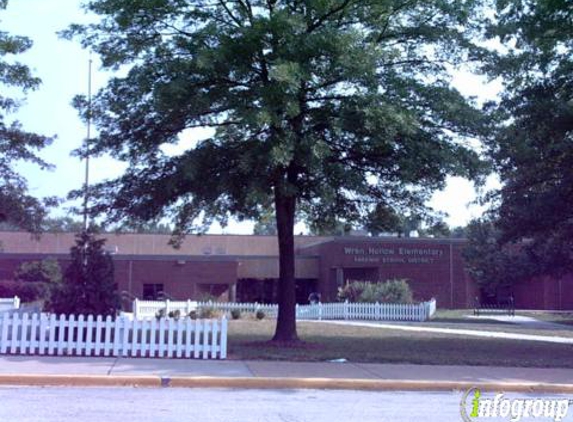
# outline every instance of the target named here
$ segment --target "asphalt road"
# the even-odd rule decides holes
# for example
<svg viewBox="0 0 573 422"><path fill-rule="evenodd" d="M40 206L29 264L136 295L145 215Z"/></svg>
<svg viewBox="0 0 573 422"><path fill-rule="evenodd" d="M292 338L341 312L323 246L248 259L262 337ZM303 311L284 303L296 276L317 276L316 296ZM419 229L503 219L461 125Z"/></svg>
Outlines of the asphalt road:
<svg viewBox="0 0 573 422"><path fill-rule="evenodd" d="M0 422L160 422L164 421L231 422L343 422L347 421L374 422L390 421L395 422L421 421L426 422L461 421L460 410L461 392L379 392L300 390L255 390L151 388L130 388L0 387ZM492 418L487 421L510 420ZM563 420L573 420L573 414Z"/></svg>
<svg viewBox="0 0 573 422"><path fill-rule="evenodd" d="M288 390L273 391L265 390L182 389L168 388L163 389L131 388L74 388L52 387L41 388L21 387L0 387L0 421L35 422L149 422L173 421L182 422L194 421L207 422L215 421L234 422L246 421L251 422L333 422L356 421L364 422L405 421L460 421L459 406L461 393L364 392L350 391Z"/></svg>

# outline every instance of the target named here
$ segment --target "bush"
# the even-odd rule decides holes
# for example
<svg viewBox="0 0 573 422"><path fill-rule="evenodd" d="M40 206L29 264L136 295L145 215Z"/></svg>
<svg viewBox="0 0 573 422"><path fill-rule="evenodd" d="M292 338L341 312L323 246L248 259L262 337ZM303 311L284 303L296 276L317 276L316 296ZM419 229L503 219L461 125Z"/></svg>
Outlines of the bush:
<svg viewBox="0 0 573 422"><path fill-rule="evenodd" d="M194 320L198 319L198 314L197 310L193 310L192 311L191 310L187 316L191 319Z"/></svg>
<svg viewBox="0 0 573 422"><path fill-rule="evenodd" d="M63 279L60 266L57 260L53 258L48 258L41 261L31 261L22 263L16 271L14 275L17 280L33 282L52 283L56 285L61 284Z"/></svg>
<svg viewBox="0 0 573 422"><path fill-rule="evenodd" d="M380 302L401 303L413 303L413 298L412 291L410 287L405 279L393 279L395 280L390 280L385 283L382 283L383 286L381 300L377 300Z"/></svg>
<svg viewBox="0 0 573 422"><path fill-rule="evenodd" d="M156 312L155 317L158 320L165 318L167 313L165 308L163 308Z"/></svg>
<svg viewBox="0 0 573 422"><path fill-rule="evenodd" d="M346 284L344 288L339 288L338 293L338 298L340 301L357 302L361 302L360 298L366 287L372 283L364 282L352 282L347 284Z"/></svg>
<svg viewBox="0 0 573 422"><path fill-rule="evenodd" d="M373 283L367 282L354 282L347 285L342 289L339 290L338 296L340 300L352 302L367 303L399 303L403 304L408 303L413 303L412 292L406 280L402 279L395 279L384 282Z"/></svg>
<svg viewBox="0 0 573 422"><path fill-rule="evenodd" d="M180 310L173 310L168 313L168 317L173 319L178 320L180 318L181 314Z"/></svg>
<svg viewBox="0 0 573 422"><path fill-rule="evenodd" d="M198 302L218 302L219 299L220 298L210 293L204 293L200 295L198 299Z"/></svg>
<svg viewBox="0 0 573 422"><path fill-rule="evenodd" d="M236 320L240 319L241 315L241 311L238 309L234 309L232 310L231 311L231 315L232 319Z"/></svg>
<svg viewBox="0 0 573 422"><path fill-rule="evenodd" d="M260 310L258 310L255 315L258 320L261 320L265 318L265 314L264 311Z"/></svg>
<svg viewBox="0 0 573 422"><path fill-rule="evenodd" d="M50 287L48 283L38 282L19 281L9 280L2 280L0 283L0 297L5 298L10 298L16 296L20 298L21 302L32 302L39 300L46 299L49 295Z"/></svg>
<svg viewBox="0 0 573 422"><path fill-rule="evenodd" d="M202 307L199 312L199 317L202 319L210 319L215 318L218 316L218 312L215 308L207 306L208 307Z"/></svg>
<svg viewBox="0 0 573 422"><path fill-rule="evenodd" d="M46 259L42 261L33 261L22 263L19 268L14 274L14 279L6 280L0 280L0 297L7 298L18 296L22 302L49 301L52 291L61 284L61 273L59 265L57 261L53 259Z"/></svg>

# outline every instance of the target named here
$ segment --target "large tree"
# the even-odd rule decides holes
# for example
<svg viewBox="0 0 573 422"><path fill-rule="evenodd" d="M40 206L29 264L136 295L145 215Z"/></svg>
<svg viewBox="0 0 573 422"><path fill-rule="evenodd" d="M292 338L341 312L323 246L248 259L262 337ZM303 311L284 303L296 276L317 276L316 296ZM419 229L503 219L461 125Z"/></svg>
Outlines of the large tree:
<svg viewBox="0 0 573 422"><path fill-rule="evenodd" d="M38 150L49 144L50 138L24 131L19 122L8 117L17 110L20 104L20 100L0 94L0 222L13 226L36 232L41 230L40 224L46 213L43 202L29 195L25 179L17 173L14 167L18 161L27 161L35 163L44 169L50 166L35 154ZM0 30L0 86L19 88L25 92L38 87L40 80L32 75L27 66L14 60L13 56L23 53L31 47L32 43L29 38L21 36L14 36ZM0 11L7 7L7 0L0 0Z"/></svg>
<svg viewBox="0 0 573 422"><path fill-rule="evenodd" d="M70 250L71 262L65 271L62 283L53 290L48 307L50 311L60 314L107 315L115 316L120 306L120 300L117 290L117 286L114 280L114 267L112 258L104 249L105 239L97 239L93 230L89 229L76 235L76 243Z"/></svg>
<svg viewBox="0 0 573 422"><path fill-rule="evenodd" d="M67 36L76 36L101 56L104 67L124 71L95 96L92 111L99 135L92 145L92 154L108 152L131 165L123 177L96 185L92 213L105 213L112 222L128 218L151 221L161 215L174 216L177 235L203 228L216 218L224 223L232 215L240 219L257 218L264 211L274 207L280 256L279 309L275 341L296 341L293 225L296 216L310 222L352 222L368 214L375 206L420 212L430 192L444 186L447 174L476 178L482 169L478 155L467 147L467 138L481 135L483 115L449 84L448 67L481 58L485 52L473 44L471 21L476 1L468 0L114 0L85 1L86 9L101 16L97 24L70 27ZM182 130L200 127L213 127L213 135L173 157L161 152L164 145L177 143Z"/></svg>
<svg viewBox="0 0 573 422"><path fill-rule="evenodd" d="M527 249L537 273L556 274L573 270L573 106L573 6L570 1L560 0L497 1L497 16L490 26L490 35L513 47L498 58L491 68L493 76L502 76L507 85L499 108L503 121L491 148L503 186L498 192L496 216L502 242L520 242Z"/></svg>
<svg viewBox="0 0 573 422"><path fill-rule="evenodd" d="M464 261L467 271L480 288L481 292L484 296L499 299L506 299L501 296L510 294L514 285L525 281L537 274L534 260L528 252L527 245L509 243L502 240L502 233L495 221L485 217L484 218L471 221L465 229L465 234L468 241L463 251Z"/></svg>

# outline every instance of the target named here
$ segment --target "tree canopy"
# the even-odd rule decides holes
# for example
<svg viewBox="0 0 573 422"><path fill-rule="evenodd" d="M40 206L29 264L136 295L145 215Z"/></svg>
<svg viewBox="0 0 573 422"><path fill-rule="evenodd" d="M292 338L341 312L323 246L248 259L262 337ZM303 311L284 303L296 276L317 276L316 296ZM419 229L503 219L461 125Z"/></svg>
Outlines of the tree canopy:
<svg viewBox="0 0 573 422"><path fill-rule="evenodd" d="M40 230L40 224L46 213L44 205L40 200L29 195L25 179L15 171L14 166L17 161L28 161L37 164L44 169L51 167L37 155L37 151L51 142L50 138L25 131L19 122L10 119L9 115L17 110L22 101L0 94L0 223L5 223L36 232ZM28 50L32 44L31 40L27 37L11 35L4 31L0 31L0 86L18 88L25 92L37 88L41 81L32 75L29 68L25 65L16 61L13 57ZM8 0L0 0L0 12L7 7Z"/></svg>
<svg viewBox="0 0 573 422"><path fill-rule="evenodd" d="M62 274L60 266L57 260L53 258L47 258L40 261L30 261L22 263L14 275L16 280L48 283L54 285L59 285L62 281Z"/></svg>
<svg viewBox="0 0 573 422"><path fill-rule="evenodd" d="M504 44L515 46L492 63L491 70L493 76L502 76L506 84L499 111L502 118L498 133L490 144L490 150L503 186L498 193L495 215L502 243L523 243L536 266L535 273L557 274L573 269L573 174L571 167L573 160L573 10L571 2L562 0L531 0L509 1L497 1L497 18L489 24L490 36L500 37Z"/></svg>
<svg viewBox="0 0 573 422"><path fill-rule="evenodd" d="M276 218L273 212L269 210L261 213L253 228L253 235L276 235L277 233L276 222Z"/></svg>
<svg viewBox="0 0 573 422"><path fill-rule="evenodd" d="M535 275L535 268L534 261L528 252L527 244L515 244L504 242L501 237L502 233L494 221L484 218L471 221L466 228L468 242L463 252L464 261L469 274L479 287L482 293L491 298L502 299L497 295L510 294L514 285L526 281Z"/></svg>
<svg viewBox="0 0 573 422"><path fill-rule="evenodd" d="M296 216L312 224L363 219L377 206L391 210L423 212L430 192L444 186L447 174L478 178L484 168L477 154L467 146L467 138L483 136L485 119L475 106L450 86L448 67L477 60L488 54L472 41L473 29L472 17L478 2L470 0L435 0L413 1L389 0L216 0L94 0L85 2L86 9L101 16L101 21L87 26L72 25L65 35L78 38L101 56L104 67L125 70L94 97L92 117L100 132L90 148L93 154L108 152L131 165L123 177L96 185L92 213L105 213L113 223L128 218L146 221L172 215L177 235L203 228L216 219L225 224L231 215L239 219L258 218L266 209L275 208L280 255L279 314L275 340L296 340L293 225ZM177 144L185 129L212 127L212 135L175 155L163 154L163 145ZM76 102L85 114L85 99Z"/></svg>

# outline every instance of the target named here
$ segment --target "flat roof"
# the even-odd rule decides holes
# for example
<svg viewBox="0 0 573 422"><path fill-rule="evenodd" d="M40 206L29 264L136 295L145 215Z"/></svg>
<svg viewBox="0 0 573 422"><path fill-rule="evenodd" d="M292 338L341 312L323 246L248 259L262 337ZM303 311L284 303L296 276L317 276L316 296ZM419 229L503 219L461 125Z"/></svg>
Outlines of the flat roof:
<svg viewBox="0 0 573 422"><path fill-rule="evenodd" d="M176 258L193 256L208 257L234 257L238 259L271 257L276 258L279 254L277 237L265 235L223 235L219 234L187 235L178 249L168 244L172 235L164 234L132 234L104 233L98 236L106 239L105 248L115 255L120 256L172 257ZM26 232L0 232L0 253L7 254L68 254L71 247L75 242L75 233L45 233L38 239ZM304 250L328 243L409 243L458 244L466 242L466 239L443 238L391 237L343 236L312 236L300 235L295 237L295 250Z"/></svg>

